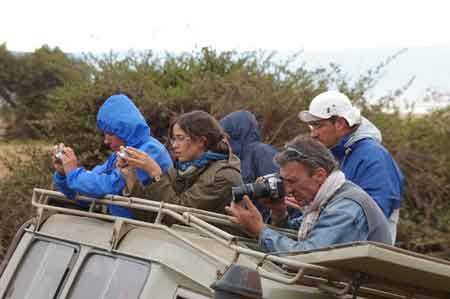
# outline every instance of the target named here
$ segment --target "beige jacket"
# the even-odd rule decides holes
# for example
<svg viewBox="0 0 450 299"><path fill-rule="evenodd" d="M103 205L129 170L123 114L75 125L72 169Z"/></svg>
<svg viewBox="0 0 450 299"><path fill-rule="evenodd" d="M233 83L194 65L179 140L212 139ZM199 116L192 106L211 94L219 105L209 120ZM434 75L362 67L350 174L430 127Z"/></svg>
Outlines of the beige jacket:
<svg viewBox="0 0 450 299"><path fill-rule="evenodd" d="M189 168L184 173L173 167L166 173L161 176L161 180L145 187L132 183L133 179L127 174L127 185L132 191L130 195L157 201L163 201L169 203L175 204L222 213L224 212L224 207L230 203L232 198L231 187L243 184L240 172L240 161L238 157L232 154L228 160L213 161L208 166L201 168ZM134 185L134 189L129 187Z"/></svg>

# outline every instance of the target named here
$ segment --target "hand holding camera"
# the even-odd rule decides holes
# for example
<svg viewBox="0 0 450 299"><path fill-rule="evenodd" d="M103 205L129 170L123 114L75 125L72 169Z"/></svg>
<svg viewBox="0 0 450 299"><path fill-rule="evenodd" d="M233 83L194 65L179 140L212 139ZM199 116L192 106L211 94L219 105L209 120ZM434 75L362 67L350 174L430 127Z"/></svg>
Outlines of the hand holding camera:
<svg viewBox="0 0 450 299"><path fill-rule="evenodd" d="M64 145L63 143L59 143L61 144L54 145L52 149L52 157L53 165L55 169L55 171L62 175L65 175L64 168L63 169L64 149Z"/></svg>
<svg viewBox="0 0 450 299"><path fill-rule="evenodd" d="M56 171L62 175L64 175L74 169L78 167L78 163L77 158L74 152L70 147L67 147L62 143L54 146L53 149L53 164Z"/></svg>
<svg viewBox="0 0 450 299"><path fill-rule="evenodd" d="M128 154L125 147L124 146L120 146L120 151L117 153L120 158L126 160L128 158Z"/></svg>
<svg viewBox="0 0 450 299"><path fill-rule="evenodd" d="M225 207L226 212L231 215L235 217L232 221L236 223L241 225L245 230L255 235L259 235L264 226L264 223L261 215L258 210L254 205L247 195L244 195L239 202L232 201L230 206Z"/></svg>
<svg viewBox="0 0 450 299"><path fill-rule="evenodd" d="M53 149L53 158L55 163L57 163L62 164L64 156L64 149L65 147L63 143L61 143L59 144L54 146Z"/></svg>
<svg viewBox="0 0 450 299"><path fill-rule="evenodd" d="M128 160L129 156L126 150L126 147L122 146L120 146L120 150L117 152L116 153L118 158L116 163L116 167L121 168L127 167L128 165Z"/></svg>
<svg viewBox="0 0 450 299"><path fill-rule="evenodd" d="M142 151L132 147L124 148L128 165L134 168L139 168L147 172L152 178L156 178L161 176L162 170L158 163L146 153Z"/></svg>

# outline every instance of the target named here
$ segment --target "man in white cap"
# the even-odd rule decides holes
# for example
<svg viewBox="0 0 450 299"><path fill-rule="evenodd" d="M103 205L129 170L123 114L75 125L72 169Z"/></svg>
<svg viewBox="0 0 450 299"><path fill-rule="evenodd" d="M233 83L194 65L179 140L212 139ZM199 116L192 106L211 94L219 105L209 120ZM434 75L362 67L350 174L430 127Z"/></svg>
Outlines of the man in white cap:
<svg viewBox="0 0 450 299"><path fill-rule="evenodd" d="M395 244L400 203L402 197L404 178L398 166L388 151L381 143L381 133L373 124L361 115L359 109L355 108L346 95L336 91L329 91L320 94L313 99L308 110L299 112L299 118L309 125L312 137L317 139L332 151L347 179L358 185L368 193L376 202L388 219L393 240Z"/></svg>

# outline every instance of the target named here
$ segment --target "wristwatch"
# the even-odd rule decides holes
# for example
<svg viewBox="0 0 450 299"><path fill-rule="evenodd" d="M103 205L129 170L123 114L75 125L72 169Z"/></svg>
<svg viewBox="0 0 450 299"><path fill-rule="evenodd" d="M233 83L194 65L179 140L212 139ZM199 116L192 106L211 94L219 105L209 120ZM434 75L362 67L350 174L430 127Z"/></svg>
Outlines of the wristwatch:
<svg viewBox="0 0 450 299"><path fill-rule="evenodd" d="M159 173L158 175L152 177L151 183L158 182L161 180L161 175L163 174Z"/></svg>

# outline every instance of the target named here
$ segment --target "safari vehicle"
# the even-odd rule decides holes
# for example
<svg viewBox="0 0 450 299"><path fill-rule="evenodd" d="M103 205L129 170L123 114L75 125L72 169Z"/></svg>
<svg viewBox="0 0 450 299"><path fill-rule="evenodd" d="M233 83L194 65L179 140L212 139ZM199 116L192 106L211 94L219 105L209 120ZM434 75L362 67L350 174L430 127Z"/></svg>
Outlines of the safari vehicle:
<svg viewBox="0 0 450 299"><path fill-rule="evenodd" d="M113 196L102 199L78 197L82 201L90 202L90 211L84 211L63 207L54 203L67 200L61 193L36 188L33 193L32 204L36 210L36 216L19 230L0 268L0 298L146 298L167 299L246 298L295 299L310 298L450 298L450 262L421 255L389 246L364 242L332 247L309 252L266 254L257 250L257 242L251 238L239 236L237 226L231 222L229 216L137 198ZM113 204L157 213L156 220L152 223L95 213L93 207L97 205ZM162 219L169 216L179 223L167 227Z"/></svg>

